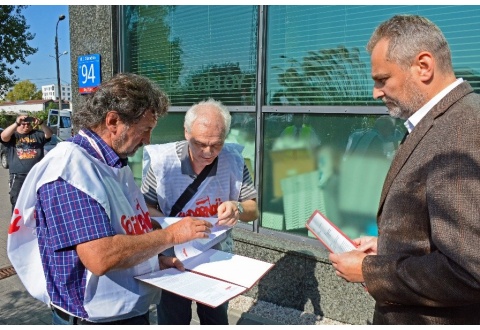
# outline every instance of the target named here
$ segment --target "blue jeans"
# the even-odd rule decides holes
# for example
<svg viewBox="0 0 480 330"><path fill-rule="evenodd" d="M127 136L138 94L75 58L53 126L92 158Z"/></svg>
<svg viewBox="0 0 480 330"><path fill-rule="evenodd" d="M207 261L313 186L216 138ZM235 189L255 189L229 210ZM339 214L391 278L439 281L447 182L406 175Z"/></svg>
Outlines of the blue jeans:
<svg viewBox="0 0 480 330"><path fill-rule="evenodd" d="M55 325L150 325L149 318L149 311L145 314L126 319L122 320L114 321L110 322L98 323L91 322L77 318L73 316L67 316L63 315L63 317L59 315L59 311L53 308L52 313L52 324ZM65 319L68 317L68 320Z"/></svg>
<svg viewBox="0 0 480 330"><path fill-rule="evenodd" d="M158 325L189 325L192 318L192 301L188 299L169 292L164 290L163 289L160 302L157 306L157 317ZM197 313L200 320L200 324L205 325L228 325L228 302L214 308L198 303L197 304Z"/></svg>

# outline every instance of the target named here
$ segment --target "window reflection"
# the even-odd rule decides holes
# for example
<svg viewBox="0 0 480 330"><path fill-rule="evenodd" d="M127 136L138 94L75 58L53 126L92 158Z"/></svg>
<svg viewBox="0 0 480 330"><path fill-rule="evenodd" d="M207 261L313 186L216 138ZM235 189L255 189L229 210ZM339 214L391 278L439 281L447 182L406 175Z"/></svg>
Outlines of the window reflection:
<svg viewBox="0 0 480 330"><path fill-rule="evenodd" d="M253 180L255 172L254 170L255 166L255 139L256 135L255 126L255 113L231 113L232 117L231 128L229 133L225 141L227 143L236 143L242 145L244 148L242 152L246 165L249 170Z"/></svg>
<svg viewBox="0 0 480 330"><path fill-rule="evenodd" d="M211 6L207 5L187 6L150 6L125 6L123 21L126 28L124 54L126 71L142 74L157 82L168 94L173 106L189 106L211 96L227 105L253 105L256 93L255 88L257 60L257 34L258 6Z"/></svg>
<svg viewBox="0 0 480 330"><path fill-rule="evenodd" d="M376 215L381 188L392 159L404 134L403 125L389 116L363 116L357 115L347 116L318 114L314 115L282 116L272 114L265 117L266 141L271 141L266 147L263 172L264 176L262 227L287 231L303 235L310 235L305 228L305 222L314 210L318 209L350 236L355 237L362 235L377 235ZM302 118L302 127L309 127L311 132L315 132L315 138L308 137L302 142L295 142L290 137L281 144L277 141L285 138L285 131L291 131L294 118Z"/></svg>

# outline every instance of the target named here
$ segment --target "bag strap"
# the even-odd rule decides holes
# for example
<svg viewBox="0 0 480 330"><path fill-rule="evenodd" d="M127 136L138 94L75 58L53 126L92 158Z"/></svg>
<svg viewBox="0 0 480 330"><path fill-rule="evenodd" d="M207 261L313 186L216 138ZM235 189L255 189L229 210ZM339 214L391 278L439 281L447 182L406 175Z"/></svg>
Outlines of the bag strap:
<svg viewBox="0 0 480 330"><path fill-rule="evenodd" d="M217 156L214 161L210 164L204 167L204 168L201 172L189 186L185 190L173 206L170 213L169 217L176 216L197 191L200 185L217 162L218 158Z"/></svg>

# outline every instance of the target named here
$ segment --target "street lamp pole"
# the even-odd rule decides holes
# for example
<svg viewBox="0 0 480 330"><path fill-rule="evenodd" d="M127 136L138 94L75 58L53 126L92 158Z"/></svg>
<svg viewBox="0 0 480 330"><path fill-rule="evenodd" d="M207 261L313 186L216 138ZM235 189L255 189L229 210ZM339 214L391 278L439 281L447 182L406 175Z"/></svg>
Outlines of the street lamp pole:
<svg viewBox="0 0 480 330"><path fill-rule="evenodd" d="M56 65L57 75L58 96L59 102L59 109L63 108L62 107L61 102L61 88L60 79L60 75L59 56L60 58L58 47L58 26L59 22L65 19L65 15L60 15L56 24L55 44Z"/></svg>

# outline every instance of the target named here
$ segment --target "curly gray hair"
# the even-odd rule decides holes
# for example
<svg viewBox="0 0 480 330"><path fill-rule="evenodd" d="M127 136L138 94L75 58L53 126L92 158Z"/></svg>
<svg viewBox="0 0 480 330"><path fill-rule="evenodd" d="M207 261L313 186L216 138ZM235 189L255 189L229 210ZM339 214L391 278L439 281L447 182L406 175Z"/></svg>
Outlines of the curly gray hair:
<svg viewBox="0 0 480 330"><path fill-rule="evenodd" d="M74 110L72 121L74 126L77 131L83 128L89 129L93 129L102 124L105 119L108 112L112 110L118 112L121 120L127 125L134 124L138 122L146 111L152 111L156 118L166 115L170 103L168 96L151 81L147 78L133 73L121 73L116 75L109 80L102 83L94 93L88 96L84 103L78 110Z"/></svg>

